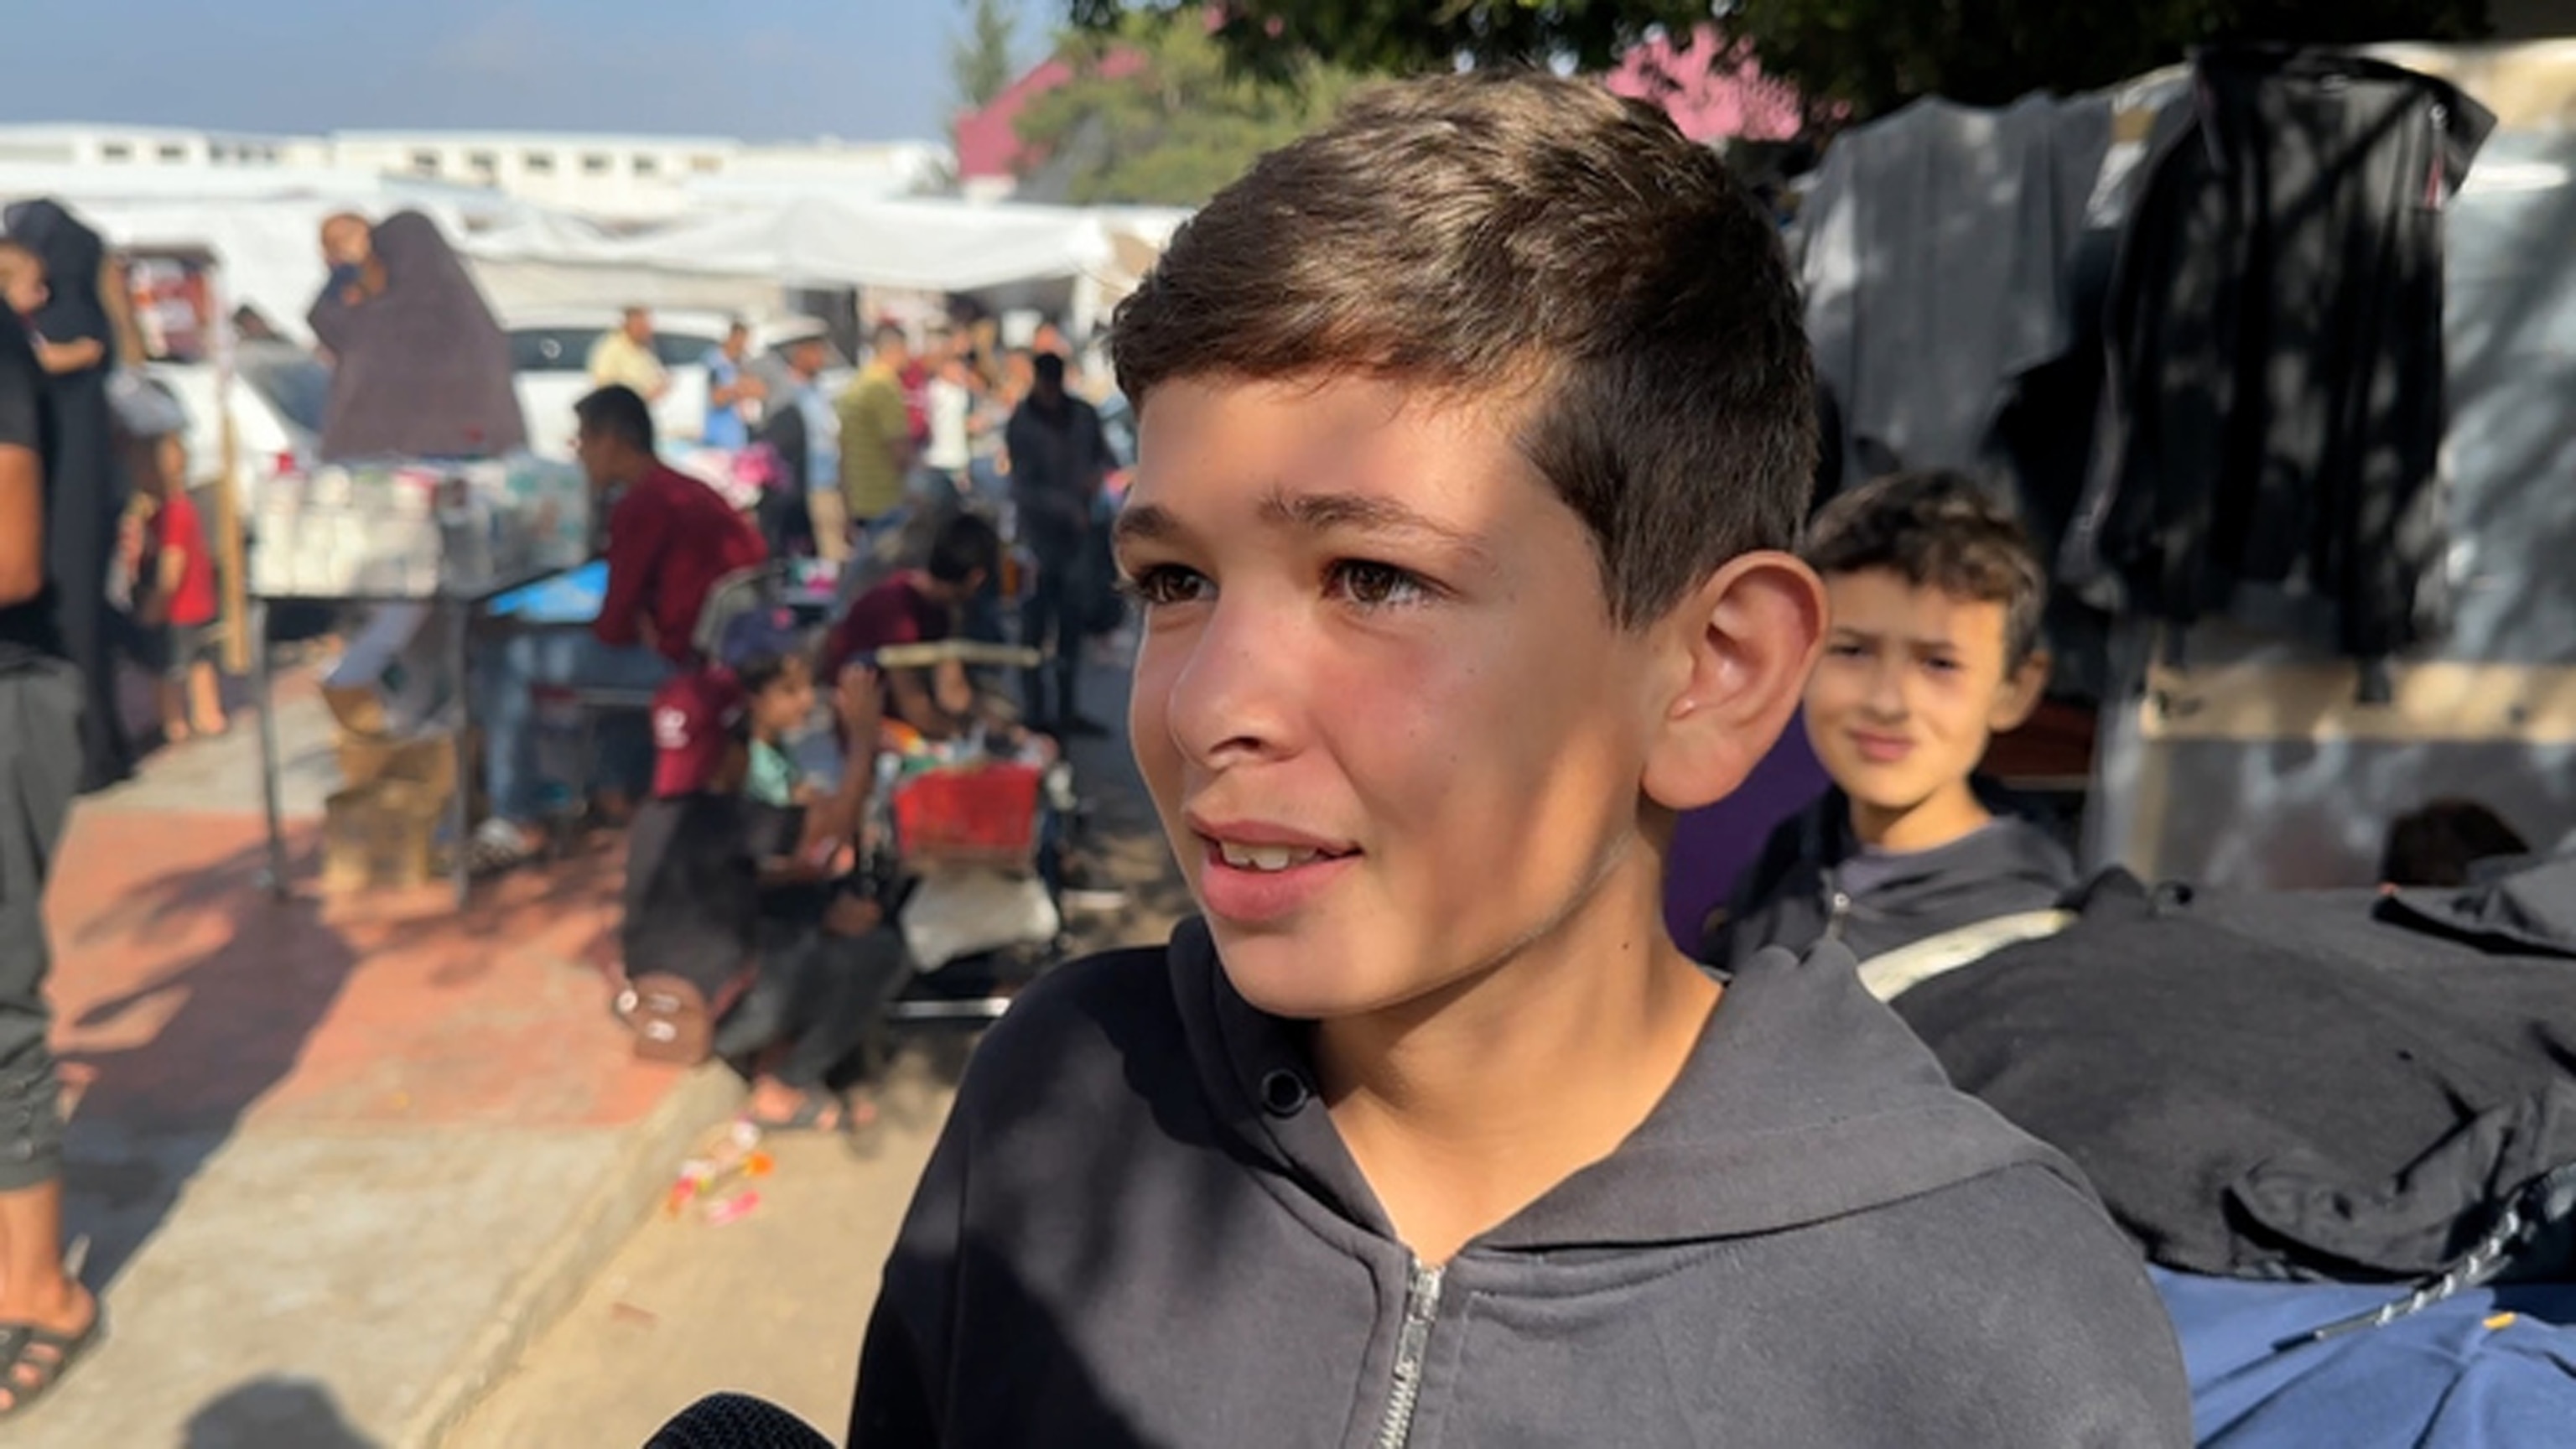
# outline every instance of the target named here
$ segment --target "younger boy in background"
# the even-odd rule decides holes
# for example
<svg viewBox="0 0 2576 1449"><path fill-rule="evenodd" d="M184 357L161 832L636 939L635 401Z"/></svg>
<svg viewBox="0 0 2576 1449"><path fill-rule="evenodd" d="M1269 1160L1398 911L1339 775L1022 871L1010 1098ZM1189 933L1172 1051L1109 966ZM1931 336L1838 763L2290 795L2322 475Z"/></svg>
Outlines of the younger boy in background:
<svg viewBox="0 0 2576 1449"><path fill-rule="evenodd" d="M2049 672L2038 638L2047 580L2025 531L2007 505L1969 477L1935 471L1884 477L1834 500L1816 518L1804 557L1824 577L1829 607L1825 650L1805 690L1805 728L1835 787L1775 830L1707 945L1706 960L1733 969L1770 945L1806 950L1825 940L1841 942L1862 962L1947 932L2053 908L2076 881L2065 849L2033 822L1998 813L1999 798L1975 773L1993 736L2019 727L2037 706Z"/></svg>

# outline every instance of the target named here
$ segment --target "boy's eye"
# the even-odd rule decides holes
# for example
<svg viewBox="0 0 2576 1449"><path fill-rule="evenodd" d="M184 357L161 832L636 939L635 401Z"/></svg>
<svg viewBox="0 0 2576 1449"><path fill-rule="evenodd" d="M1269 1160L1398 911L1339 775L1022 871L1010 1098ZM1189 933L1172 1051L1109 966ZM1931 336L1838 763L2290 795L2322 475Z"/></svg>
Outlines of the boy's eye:
<svg viewBox="0 0 2576 1449"><path fill-rule="evenodd" d="M1957 660L1942 656L1931 656L1924 660L1925 667L1933 673L1944 674L1956 672L1960 666Z"/></svg>
<svg viewBox="0 0 2576 1449"><path fill-rule="evenodd" d="M1402 607L1425 602L1430 596L1430 589L1418 576L1395 566L1363 560L1345 560L1333 563L1328 575L1328 585L1362 608Z"/></svg>
<svg viewBox="0 0 2576 1449"><path fill-rule="evenodd" d="M1828 657L1836 659L1851 660L1865 657L1867 651L1861 644L1849 641L1838 641L1828 645L1826 652Z"/></svg>
<svg viewBox="0 0 2576 1449"><path fill-rule="evenodd" d="M1173 565L1153 565L1121 579L1120 587L1125 593L1147 608L1194 602L1204 598L1210 582L1195 571Z"/></svg>

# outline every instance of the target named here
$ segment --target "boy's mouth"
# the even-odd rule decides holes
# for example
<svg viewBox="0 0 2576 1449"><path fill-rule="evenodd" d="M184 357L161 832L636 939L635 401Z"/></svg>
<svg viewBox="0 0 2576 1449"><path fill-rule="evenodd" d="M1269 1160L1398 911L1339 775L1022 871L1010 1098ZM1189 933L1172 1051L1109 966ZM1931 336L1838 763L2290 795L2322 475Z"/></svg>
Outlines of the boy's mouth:
<svg viewBox="0 0 2576 1449"><path fill-rule="evenodd" d="M1281 827L1244 822L1212 822L1192 818L1187 824L1201 841L1205 854L1199 884L1202 901L1212 916L1249 924L1280 920L1297 912L1361 853L1357 847Z"/></svg>
<svg viewBox="0 0 2576 1449"><path fill-rule="evenodd" d="M1913 751L1913 742L1903 737L1868 733L1854 733L1850 738L1863 759L1875 764L1891 764L1902 760Z"/></svg>
<svg viewBox="0 0 2576 1449"><path fill-rule="evenodd" d="M1216 840L1212 844L1219 859L1227 866L1266 873L1281 872L1327 859L1341 858L1319 849L1278 846L1251 846Z"/></svg>

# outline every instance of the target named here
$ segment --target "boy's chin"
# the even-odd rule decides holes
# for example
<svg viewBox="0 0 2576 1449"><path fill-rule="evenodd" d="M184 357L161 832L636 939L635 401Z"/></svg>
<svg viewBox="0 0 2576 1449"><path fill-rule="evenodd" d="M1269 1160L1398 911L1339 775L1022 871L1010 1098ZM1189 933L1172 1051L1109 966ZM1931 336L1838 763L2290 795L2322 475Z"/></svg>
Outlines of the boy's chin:
<svg viewBox="0 0 2576 1449"><path fill-rule="evenodd" d="M1210 932L1228 981L1245 1001L1269 1015L1291 1020L1320 1021L1358 1016L1399 1003L1419 993L1383 978L1386 973L1372 969L1368 958L1379 953L1359 950L1303 932L1252 932L1230 929L1220 921L1209 920Z"/></svg>

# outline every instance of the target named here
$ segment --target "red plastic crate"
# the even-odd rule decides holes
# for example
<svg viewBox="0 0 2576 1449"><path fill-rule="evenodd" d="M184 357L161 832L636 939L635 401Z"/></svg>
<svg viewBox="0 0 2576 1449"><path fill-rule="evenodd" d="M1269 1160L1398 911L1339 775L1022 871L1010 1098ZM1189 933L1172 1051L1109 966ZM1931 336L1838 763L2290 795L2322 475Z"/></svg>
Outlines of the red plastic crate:
<svg viewBox="0 0 2576 1449"><path fill-rule="evenodd" d="M906 779L894 791L892 805L901 853L907 861L1019 865L1034 859L1042 772L1040 768L1008 762L937 768Z"/></svg>

